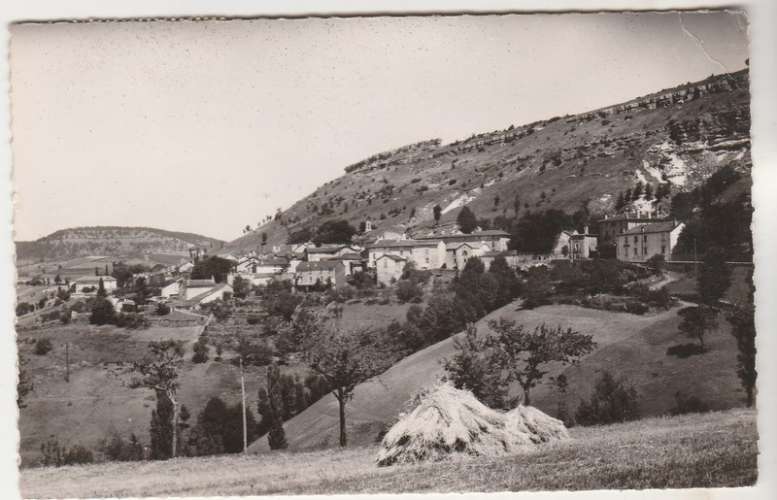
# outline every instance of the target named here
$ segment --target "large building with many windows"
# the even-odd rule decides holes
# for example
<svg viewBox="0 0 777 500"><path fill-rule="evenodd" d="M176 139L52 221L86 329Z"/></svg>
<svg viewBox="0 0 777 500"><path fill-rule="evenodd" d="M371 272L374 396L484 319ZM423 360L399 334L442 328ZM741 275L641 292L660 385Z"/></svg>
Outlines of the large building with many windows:
<svg viewBox="0 0 777 500"><path fill-rule="evenodd" d="M616 256L618 260L630 262L644 262L656 255L661 255L667 260L671 259L672 252L685 225L676 221L665 221L637 225L617 235L616 246Z"/></svg>

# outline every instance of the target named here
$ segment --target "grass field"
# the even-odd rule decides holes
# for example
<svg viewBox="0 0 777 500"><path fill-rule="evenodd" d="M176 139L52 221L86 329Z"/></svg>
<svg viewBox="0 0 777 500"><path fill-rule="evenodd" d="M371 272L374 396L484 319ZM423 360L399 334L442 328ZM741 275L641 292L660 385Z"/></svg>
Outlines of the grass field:
<svg viewBox="0 0 777 500"><path fill-rule="evenodd" d="M505 458L452 459L448 462L378 468L374 463L377 446L294 453L279 452L257 455L179 459L163 462L119 463L53 468L24 469L21 473L21 488L24 498L79 497L300 494L492 491L729 487L751 485L757 480L757 434L754 411L738 409L719 412L650 419L608 426L571 429L572 440L539 446L530 452Z"/></svg>
<svg viewBox="0 0 777 500"><path fill-rule="evenodd" d="M517 310L514 303L491 313L477 324L481 332L486 332L488 319L503 317L513 319L530 327L543 322L553 325L569 326L594 337L598 348L575 367L554 367L532 393L532 404L548 414L555 415L558 407L558 395L548 378L565 372L569 380L567 406L573 412L581 399L588 398L600 373L606 369L618 377L625 377L637 390L640 396L640 408L644 417L666 414L675 405L675 393L694 394L715 409L726 409L742 405L743 395L736 374L736 347L725 320L707 341L711 350L703 355L682 359L665 355L668 346L691 341L677 332L679 305L671 310L642 316L590 309L569 305L544 306L533 310ZM350 442L361 445L372 443L379 432L394 421L403 404L421 389L433 383L443 372L440 361L454 354L454 338L449 338L403 359L380 376L357 386L353 399L348 403L347 418ZM333 396L326 396L284 424L289 445L294 449L316 449L336 444L339 417L337 404ZM266 440L260 440L249 447L252 452L268 451Z"/></svg>

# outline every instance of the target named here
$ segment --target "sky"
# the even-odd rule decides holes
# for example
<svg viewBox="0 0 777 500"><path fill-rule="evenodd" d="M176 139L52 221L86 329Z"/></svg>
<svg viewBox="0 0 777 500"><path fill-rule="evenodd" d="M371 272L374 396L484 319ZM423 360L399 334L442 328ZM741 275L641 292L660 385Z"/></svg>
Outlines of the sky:
<svg viewBox="0 0 777 500"><path fill-rule="evenodd" d="M311 193L321 184L343 174L344 167L379 152L434 137L449 142L478 133L610 105L668 87L745 67L748 52L747 23L745 16L722 12L694 13L667 13L318 18L192 21L18 24L11 27L11 97L15 240L32 240L66 227L104 225L150 226L231 240L240 236L241 229Z"/></svg>

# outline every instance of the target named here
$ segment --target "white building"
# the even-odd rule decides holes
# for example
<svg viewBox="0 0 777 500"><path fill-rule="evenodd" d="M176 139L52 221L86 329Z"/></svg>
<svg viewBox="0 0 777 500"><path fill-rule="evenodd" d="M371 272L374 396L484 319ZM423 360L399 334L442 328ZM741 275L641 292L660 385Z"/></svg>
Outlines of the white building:
<svg viewBox="0 0 777 500"><path fill-rule="evenodd" d="M377 259L384 255L390 255L412 261L417 269L440 269L446 262L446 245L440 240L425 239L427 240L385 240L377 241L369 247L368 256L368 266L375 269Z"/></svg>
<svg viewBox="0 0 777 500"><path fill-rule="evenodd" d="M77 279L74 283L75 289L75 293L96 294L97 290L98 290L100 281L102 280L104 289L108 293L110 293L117 289L117 281L114 277L107 275L103 276L85 276Z"/></svg>
<svg viewBox="0 0 777 500"><path fill-rule="evenodd" d="M639 225L621 233L617 236L616 249L616 256L618 260L630 262L645 262L655 255L663 255L666 260L671 260L672 252L676 245L680 235L686 224L673 221L666 221Z"/></svg>
<svg viewBox="0 0 777 500"><path fill-rule="evenodd" d="M387 286L391 285L400 279L408 260L404 258L391 254L381 254L375 261L377 283Z"/></svg>

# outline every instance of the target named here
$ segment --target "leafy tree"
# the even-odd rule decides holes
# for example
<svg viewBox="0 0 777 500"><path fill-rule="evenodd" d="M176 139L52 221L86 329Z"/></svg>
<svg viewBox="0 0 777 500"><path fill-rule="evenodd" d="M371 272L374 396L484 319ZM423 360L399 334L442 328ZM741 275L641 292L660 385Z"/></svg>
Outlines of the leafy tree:
<svg viewBox="0 0 777 500"><path fill-rule="evenodd" d="M16 315L18 316L22 316L31 312L35 309L33 305L26 302L19 302L16 307Z"/></svg>
<svg viewBox="0 0 777 500"><path fill-rule="evenodd" d="M554 209L550 209L546 211L534 213L526 212L519 220L515 222L511 231L510 248L524 253L539 254L545 254L550 253L561 231L575 227L574 220L564 212Z"/></svg>
<svg viewBox="0 0 777 500"><path fill-rule="evenodd" d="M466 389L472 392L474 396L484 404L492 408L508 409L515 404L508 397L506 386L501 383L501 375L499 369L492 361L487 341L478 337L477 329L474 323L469 323L463 336L454 340L454 344L456 351L452 357L443 360L443 366L446 372L446 377L457 389Z"/></svg>
<svg viewBox="0 0 777 500"><path fill-rule="evenodd" d="M506 260L503 256L496 256L492 262L488 270L488 274L494 277L498 286L497 302L493 306L500 307L509 303L521 293L521 284L516 275L513 269L510 268Z"/></svg>
<svg viewBox="0 0 777 500"><path fill-rule="evenodd" d="M349 243L353 235L356 234L356 229L349 224L347 220L331 220L323 223L317 230L312 239L313 243L317 246L324 244Z"/></svg>
<svg viewBox="0 0 777 500"><path fill-rule="evenodd" d="M62 283L62 279L60 275L58 274L56 274L54 281L54 283L58 285Z"/></svg>
<svg viewBox="0 0 777 500"><path fill-rule="evenodd" d="M591 335L582 334L570 328L565 330L560 326L553 328L547 326L543 323L530 332L522 325L518 325L513 321L502 318L498 322L494 320L489 322L489 326L495 333L490 344L496 349L493 362L507 373L503 383L517 382L523 390L523 405L531 405L530 392L547 372L547 365L552 363L565 365L576 363L579 358L592 351L596 345Z"/></svg>
<svg viewBox="0 0 777 500"><path fill-rule="evenodd" d="M263 247L267 244L268 238L268 236L266 232L262 232L261 235L261 246Z"/></svg>
<svg viewBox="0 0 777 500"><path fill-rule="evenodd" d="M757 373L755 364L756 360L756 350L755 339L756 335L754 315L752 273L748 278L749 289L748 300L743 303L736 304L732 312L728 315L727 320L731 325L731 333L737 341L738 354L737 359L737 374L746 393L748 407L753 406Z"/></svg>
<svg viewBox="0 0 777 500"><path fill-rule="evenodd" d="M110 301L103 297L98 296L93 303L89 320L91 324L99 325L110 324L115 324L116 320L116 314L114 306Z"/></svg>
<svg viewBox="0 0 777 500"><path fill-rule="evenodd" d="M413 281L406 279L402 279L397 282L396 289L396 295L398 300L402 303L406 303L422 296L422 291L419 285Z"/></svg>
<svg viewBox="0 0 777 500"><path fill-rule="evenodd" d="M194 266L191 273L191 279L208 279L212 277L216 283L222 283L226 281L228 275L232 270L233 266L233 262L227 259L215 256L212 256L205 259L200 259Z"/></svg>
<svg viewBox="0 0 777 500"><path fill-rule="evenodd" d="M287 443L283 426L283 416L281 388L281 377L280 370L277 364L273 363L267 368L267 375L266 380L267 388L260 389L259 394L258 411L262 416L262 423L267 422L269 429L268 438L268 442L271 449L286 449Z"/></svg>
<svg viewBox="0 0 777 500"><path fill-rule="evenodd" d="M172 432L170 437L171 447L169 456L175 457L177 453L179 405L177 400L178 380L178 371L183 359L183 345L181 341L165 340L163 341L153 341L148 343L148 354L143 360L134 363L133 369L143 375L138 385L155 391L157 399L157 407L156 416L158 429L165 429L166 403L170 404ZM160 453L165 454L167 438L163 431L158 432ZM152 413L152 428L154 425L154 417Z"/></svg>
<svg viewBox="0 0 777 500"><path fill-rule="evenodd" d="M364 330L348 332L335 330L325 325L319 325L318 329L306 340L304 348L304 358L311 369L323 378L338 402L340 423L339 430L339 442L341 447L345 447L347 443L346 428L346 404L352 398L355 387L360 383L379 373L383 367L378 361L379 357L377 353L370 352L367 346L359 346L358 339L369 336L369 332Z"/></svg>
<svg viewBox="0 0 777 500"><path fill-rule="evenodd" d="M442 214L442 209L439 205L435 205L433 208L433 214L435 222L435 225L439 224L440 219Z"/></svg>
<svg viewBox="0 0 777 500"><path fill-rule="evenodd" d="M459 213L457 217L457 223L460 229L463 233L468 234L472 233L477 227L477 219L474 213L466 206L464 206Z"/></svg>
<svg viewBox="0 0 777 500"><path fill-rule="evenodd" d="M98 282L97 297L98 297L102 298L107 297L107 292L105 289L104 283L102 278L100 278Z"/></svg>
<svg viewBox="0 0 777 500"><path fill-rule="evenodd" d="M632 197L634 200L638 200L642 195L644 190L644 185L642 181L638 181L634 187L632 193Z"/></svg>
<svg viewBox="0 0 777 500"><path fill-rule="evenodd" d="M235 298L245 299L250 293L251 285L250 281L239 276L234 276L232 287Z"/></svg>
<svg viewBox="0 0 777 500"><path fill-rule="evenodd" d="M705 349L704 338L708 332L717 327L717 317L718 311L716 308L703 304L696 306L690 306L679 310L678 314L682 319L678 327L681 332L699 341L699 347L703 353Z"/></svg>
<svg viewBox="0 0 777 500"><path fill-rule="evenodd" d="M514 216L517 217L519 213L521 204L519 196L516 193L513 203Z"/></svg>
<svg viewBox="0 0 777 500"><path fill-rule="evenodd" d="M622 380L616 380L609 371L605 371L596 383L594 391L589 401L583 401L578 408L575 417L578 424L585 425L598 425L639 419L640 415L637 392L633 387L629 386Z"/></svg>
<svg viewBox="0 0 777 500"><path fill-rule="evenodd" d="M193 344L192 351L193 349L192 363L204 363L208 361L209 357L209 350L207 345L207 341L206 337L202 336Z"/></svg>
<svg viewBox="0 0 777 500"><path fill-rule="evenodd" d="M526 285L524 288L524 295L523 308L530 309L549 303L550 296L552 291L552 287L548 270L544 267L534 267L529 270Z"/></svg>
<svg viewBox="0 0 777 500"><path fill-rule="evenodd" d="M40 356L45 355L53 349L53 346L51 342L48 338L39 338L35 343L34 354Z"/></svg>
<svg viewBox="0 0 777 500"><path fill-rule="evenodd" d="M313 234L310 228L303 228L301 229L290 233L287 239L287 244L298 244L305 243L311 240Z"/></svg>
<svg viewBox="0 0 777 500"><path fill-rule="evenodd" d="M697 281L697 289L702 303L711 306L716 305L730 285L731 279L731 270L726 264L726 256L724 251L718 247L711 247L705 253Z"/></svg>

